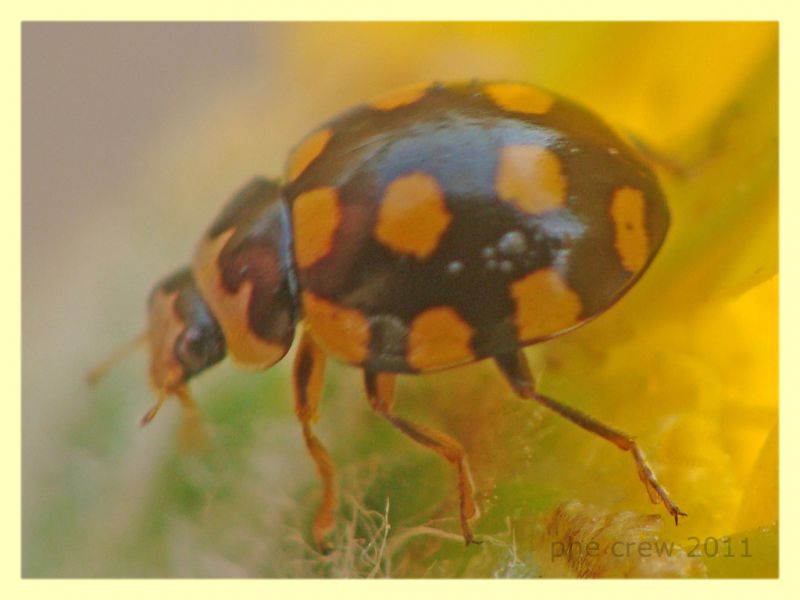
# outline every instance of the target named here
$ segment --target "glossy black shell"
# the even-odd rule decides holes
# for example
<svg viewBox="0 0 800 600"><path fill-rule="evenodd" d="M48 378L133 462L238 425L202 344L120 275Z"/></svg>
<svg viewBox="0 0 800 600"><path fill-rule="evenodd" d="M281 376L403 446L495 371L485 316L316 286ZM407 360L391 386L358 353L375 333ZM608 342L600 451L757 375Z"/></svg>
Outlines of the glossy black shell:
<svg viewBox="0 0 800 600"><path fill-rule="evenodd" d="M520 347L558 335L588 320L609 307L640 277L661 245L670 223L666 202L653 173L609 127L586 109L556 96L543 114L508 110L487 93L487 81L430 86L414 101L389 110L363 105L334 118L315 131L328 131L329 141L293 181L286 183L282 194L290 209L301 194L320 188L335 189L340 214L329 252L320 260L297 271L300 289L364 315L369 324L369 355L361 364L376 371L416 371L407 361L409 328L416 317L432 307L452 307L474 332L469 342L475 359L511 352ZM423 258L397 252L377 240L375 233L382 203L390 183L410 173L425 173L437 181L452 219L433 253ZM533 214L499 198L497 189L499 156L504 147L532 145L549 150L557 158L565 185L563 206ZM559 325L532 340L521 337L518 310L509 288L530 273L552 267L581 301L577 322L566 327ZM647 239L646 258L634 271L624 265L618 247L618 226L611 213L611 199L624 187L639 191L644 201L642 223Z"/></svg>

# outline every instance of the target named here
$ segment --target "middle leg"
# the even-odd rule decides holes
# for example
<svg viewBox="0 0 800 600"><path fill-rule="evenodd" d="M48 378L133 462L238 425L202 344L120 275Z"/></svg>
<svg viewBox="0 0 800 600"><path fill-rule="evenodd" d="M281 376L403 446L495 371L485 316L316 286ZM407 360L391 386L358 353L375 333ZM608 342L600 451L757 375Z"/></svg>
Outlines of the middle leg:
<svg viewBox="0 0 800 600"><path fill-rule="evenodd" d="M478 512L474 499L474 486L466 453L462 445L452 438L442 433L420 424L414 423L393 414L392 409L394 403L395 375L388 373L378 373L364 370L366 392L371 408L377 412L399 430L410 438L435 452L441 456L455 467L457 475L460 503L460 523L466 544L476 543L468 521L477 516Z"/></svg>

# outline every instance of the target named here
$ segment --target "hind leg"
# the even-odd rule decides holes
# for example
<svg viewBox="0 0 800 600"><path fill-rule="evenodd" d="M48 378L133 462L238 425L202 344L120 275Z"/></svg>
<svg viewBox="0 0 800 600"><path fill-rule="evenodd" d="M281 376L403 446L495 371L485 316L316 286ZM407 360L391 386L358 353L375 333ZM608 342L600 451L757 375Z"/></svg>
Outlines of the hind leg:
<svg viewBox="0 0 800 600"><path fill-rule="evenodd" d="M527 361L523 353L520 351L514 354L498 356L495 360L501 371L518 395L523 398L533 400L556 412L584 429L598 435L614 444L623 451L630 452L635 461L639 477L644 484L652 503L661 502L677 524L679 516L686 515L671 499L666 489L660 484L635 440L632 436L608 426L588 415L537 392Z"/></svg>

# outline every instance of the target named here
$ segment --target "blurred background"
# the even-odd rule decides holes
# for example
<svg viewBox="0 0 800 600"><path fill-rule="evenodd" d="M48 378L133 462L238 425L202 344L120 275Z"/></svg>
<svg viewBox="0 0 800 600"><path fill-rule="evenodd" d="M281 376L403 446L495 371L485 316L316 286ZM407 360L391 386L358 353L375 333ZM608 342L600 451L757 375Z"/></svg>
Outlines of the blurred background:
<svg viewBox="0 0 800 600"><path fill-rule="evenodd" d="M24 23L23 28L23 575L27 577L371 577L777 576L777 25L768 23L169 23ZM152 403L143 351L121 363L92 391L83 374L106 354L143 330L145 299L155 281L189 262L195 242L235 190L255 175L280 176L287 151L316 125L363 99L418 80L475 78L531 81L579 101L684 170L657 167L673 210L673 228L661 256L637 287L606 315L579 331L529 350L543 391L636 435L660 477L689 517L676 529L646 497L629 456L550 414L515 400L488 364L399 381L398 411L456 436L469 450L483 515L473 526L486 543L465 549L458 535L457 503L450 468L369 413L355 369L330 365L318 431L340 468L341 505L334 553L320 557L309 544L309 527L319 500L317 480L293 415L288 360L261 374L237 373L227 362L198 379L192 388L207 419L212 448L204 455L182 451L176 439L179 407L169 403L150 427L139 429L138 420ZM678 545L670 560L636 555L582 562L547 554L567 529L575 539L662 539Z"/></svg>

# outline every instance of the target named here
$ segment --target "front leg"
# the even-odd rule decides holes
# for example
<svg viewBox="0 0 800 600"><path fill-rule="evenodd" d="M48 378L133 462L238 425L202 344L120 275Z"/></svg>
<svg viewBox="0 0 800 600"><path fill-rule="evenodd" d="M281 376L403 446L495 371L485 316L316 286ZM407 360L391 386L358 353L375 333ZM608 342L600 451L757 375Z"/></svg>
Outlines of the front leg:
<svg viewBox="0 0 800 600"><path fill-rule="evenodd" d="M305 442L322 481L323 491L321 506L313 524L312 532L315 543L320 552L327 552L332 548L326 538L333 528L334 522L334 513L337 503L335 483L335 468L328 452L312 431L311 426L318 416L317 412L321 396L325 362L325 355L313 340L308 332L303 331L293 367L293 378L296 415L300 421Z"/></svg>

